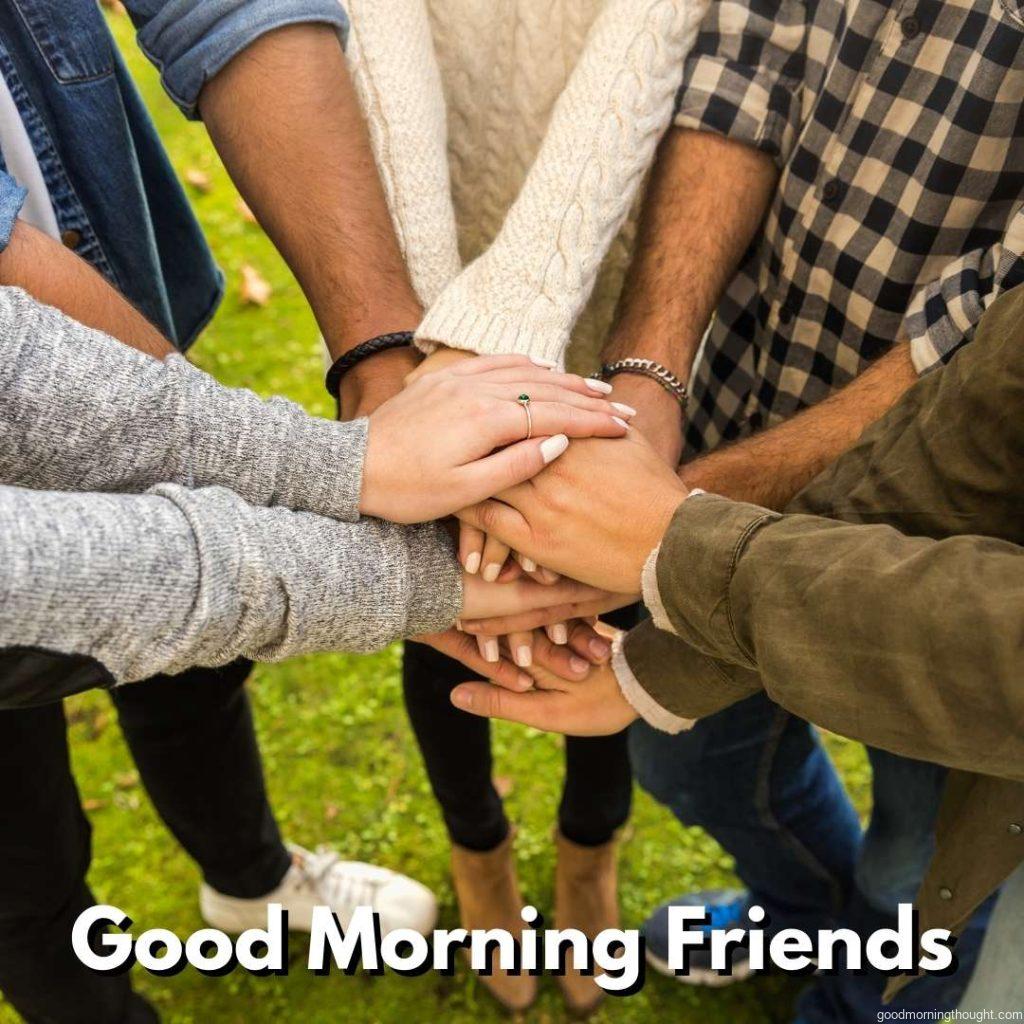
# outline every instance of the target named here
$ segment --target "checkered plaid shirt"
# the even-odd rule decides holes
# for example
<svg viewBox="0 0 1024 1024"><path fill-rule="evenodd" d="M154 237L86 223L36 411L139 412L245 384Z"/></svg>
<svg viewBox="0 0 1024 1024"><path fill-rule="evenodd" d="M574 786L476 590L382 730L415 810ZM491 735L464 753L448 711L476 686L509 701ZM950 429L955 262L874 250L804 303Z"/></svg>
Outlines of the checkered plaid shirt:
<svg viewBox="0 0 1024 1024"><path fill-rule="evenodd" d="M773 156L782 174L762 234L724 296L695 370L686 443L696 452L787 417L846 383L899 338L909 338L915 366L921 373L941 363L969 338L983 312L1000 293L1024 280L1024 0L713 0L686 70L675 124L714 132L751 144Z"/></svg>

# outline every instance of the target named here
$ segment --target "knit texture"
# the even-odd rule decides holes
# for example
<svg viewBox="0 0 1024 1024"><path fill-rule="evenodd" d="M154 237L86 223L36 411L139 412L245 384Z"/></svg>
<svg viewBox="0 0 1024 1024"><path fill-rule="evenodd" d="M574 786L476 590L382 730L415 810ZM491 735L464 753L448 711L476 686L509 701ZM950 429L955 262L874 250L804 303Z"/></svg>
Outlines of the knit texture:
<svg viewBox="0 0 1024 1024"><path fill-rule="evenodd" d="M437 342L481 352L519 351L562 361L575 324L583 348L592 353L609 325L627 261L634 226L626 222L670 116L683 65L706 5L705 0L525 0L487 5L468 0L426 0L434 48L426 55L422 35L416 35L417 59L439 67L447 119L448 166L461 256L472 265L450 280L436 302L431 303L416 338L426 352ZM382 120L388 122L386 132L421 136L415 152L427 155L431 183L444 156L430 123L402 127L390 119L400 113L382 97L411 89L408 67L393 81L388 70L397 64L390 50L407 45L379 26L393 23L393 8L410 9L414 0L384 5L358 0L348 10L361 43L355 67L377 68L378 101L361 91L382 172L388 178L388 155L376 144ZM388 198L402 209L402 219L434 223L424 234L446 234L450 226L433 218L437 201L418 182L419 195ZM415 278L415 252L407 248Z"/></svg>

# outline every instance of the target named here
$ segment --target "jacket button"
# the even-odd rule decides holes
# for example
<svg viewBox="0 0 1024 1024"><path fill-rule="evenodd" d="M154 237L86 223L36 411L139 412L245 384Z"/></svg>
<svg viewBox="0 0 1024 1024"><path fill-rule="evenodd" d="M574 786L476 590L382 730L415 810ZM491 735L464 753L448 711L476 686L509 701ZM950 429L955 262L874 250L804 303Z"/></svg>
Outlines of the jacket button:
<svg viewBox="0 0 1024 1024"><path fill-rule="evenodd" d="M952 900L953 896L952 890L947 887L943 887L939 889L938 896L944 901L948 901Z"/></svg>
<svg viewBox="0 0 1024 1024"><path fill-rule="evenodd" d="M901 30L905 40L909 41L916 37L920 32L920 23L917 17L910 15L902 20L901 25Z"/></svg>
<svg viewBox="0 0 1024 1024"><path fill-rule="evenodd" d="M822 189L822 197L825 203L829 205L834 205L842 196L844 189L843 184L837 179L832 179L825 183Z"/></svg>
<svg viewBox="0 0 1024 1024"><path fill-rule="evenodd" d="M68 249L75 249L82 243L82 233L74 229L65 230L61 235L61 241Z"/></svg>
<svg viewBox="0 0 1024 1024"><path fill-rule="evenodd" d="M1020 836L1024 830L1020 824L1016 823L1010 823L1007 828L1008 833L1013 836Z"/></svg>

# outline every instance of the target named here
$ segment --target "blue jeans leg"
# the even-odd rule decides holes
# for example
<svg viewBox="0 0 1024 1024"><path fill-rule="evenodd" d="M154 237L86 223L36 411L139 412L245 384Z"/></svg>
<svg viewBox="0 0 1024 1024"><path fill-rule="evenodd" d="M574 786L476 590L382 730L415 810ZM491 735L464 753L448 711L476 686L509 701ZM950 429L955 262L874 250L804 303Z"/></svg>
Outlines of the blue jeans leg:
<svg viewBox="0 0 1024 1024"><path fill-rule="evenodd" d="M631 728L630 747L635 774L642 787L670 809L684 825L704 827L736 861L736 871L756 902L765 908L773 924L814 929L832 925L851 895L861 832L858 819L831 763L812 728L759 694L697 723L691 731L675 736L659 733L640 721Z"/></svg>
<svg viewBox="0 0 1024 1024"><path fill-rule="evenodd" d="M873 810L856 871L856 885L842 924L865 936L876 929L894 926L899 902L913 902L934 850L934 828L946 775L945 768L869 748L873 777ZM881 995L888 979L876 970L861 974L843 973L821 978L799 999L798 1018L807 1024L867 1024L875 1021L882 1007ZM987 921L988 904L975 914L956 946L960 969L947 977L925 977L915 981L897 996L890 1009L948 1011L956 1008L975 965Z"/></svg>

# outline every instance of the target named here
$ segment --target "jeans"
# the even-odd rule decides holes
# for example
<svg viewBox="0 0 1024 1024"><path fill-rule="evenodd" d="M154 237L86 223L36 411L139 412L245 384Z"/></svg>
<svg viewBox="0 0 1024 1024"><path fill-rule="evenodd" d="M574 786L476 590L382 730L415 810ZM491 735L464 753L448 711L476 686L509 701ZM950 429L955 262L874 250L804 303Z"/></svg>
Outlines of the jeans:
<svg viewBox="0 0 1024 1024"><path fill-rule="evenodd" d="M449 701L450 690L473 675L465 666L422 644L406 643L403 664L403 684L407 711L422 753L430 782L452 842L471 850L488 851L499 845L510 832L502 801L493 784L489 722L456 709ZM560 832L573 842L586 846L598 846L610 841L629 817L632 797L632 780L626 732L606 737L566 737L566 774L558 818ZM636 608L627 608L606 617L613 625L627 629L636 622Z"/></svg>
<svg viewBox="0 0 1024 1024"><path fill-rule="evenodd" d="M91 831L71 772L63 705L55 704L0 713L0 775L5 783L0 838L0 990L30 1024L127 1024L139 1011L127 974L100 976L86 969L71 952L70 930L77 915L96 902L85 881L91 857ZM244 682L251 666L241 661L220 670L198 669L112 691L121 726L145 785L161 817L215 889L237 897L257 898L276 888L291 864L269 806ZM104 894L116 905L117 893Z"/></svg>
<svg viewBox="0 0 1024 1024"><path fill-rule="evenodd" d="M630 730L631 755L638 782L688 826L702 826L735 860L737 873L774 926L803 928L850 927L863 934L895 922L896 904L913 900L933 850L933 830L946 769L868 748L873 772L873 809L870 825L862 837L857 817L813 728L758 694L703 720L689 732L670 737L639 721ZM801 995L796 1012L802 1024L875 1024L887 977L870 969L862 974L844 972L820 977ZM955 1008L974 966L988 911L982 907L956 945L960 968L949 977L923 977L901 992L890 1008L949 1010Z"/></svg>

